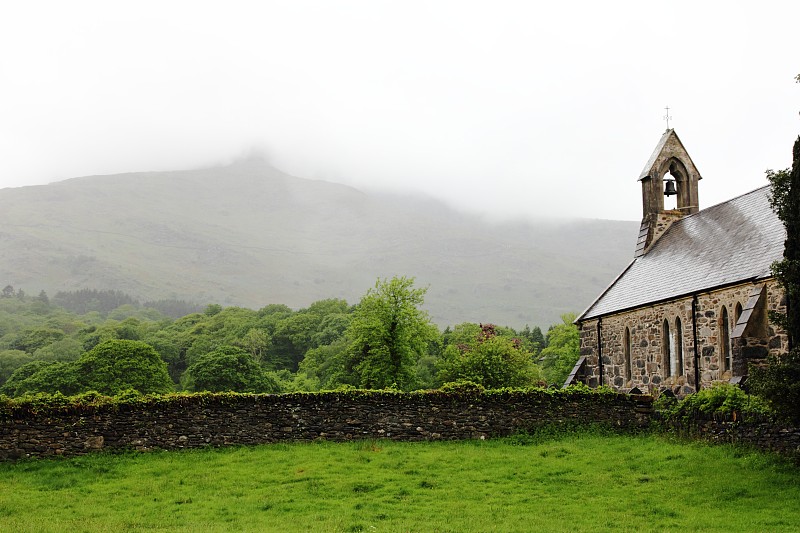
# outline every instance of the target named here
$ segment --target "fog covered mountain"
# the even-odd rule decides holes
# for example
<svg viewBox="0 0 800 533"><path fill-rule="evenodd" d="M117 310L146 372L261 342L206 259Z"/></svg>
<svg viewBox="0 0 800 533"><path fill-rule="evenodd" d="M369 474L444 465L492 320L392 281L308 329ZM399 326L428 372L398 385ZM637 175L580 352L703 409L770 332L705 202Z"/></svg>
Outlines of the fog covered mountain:
<svg viewBox="0 0 800 533"><path fill-rule="evenodd" d="M355 304L378 277L415 276L418 286L429 286L425 306L440 326L468 321L487 322L520 327L526 324L548 326L564 312L581 312L631 259L639 223L599 220L547 221L494 224L427 198L366 194L348 186L290 176L255 158L226 166L187 171L151 172L77 178L47 185L0 190L0 283L33 293L88 288L121 290L143 301L171 298L256 308L277 302L301 309L316 300L336 297ZM537 203L569 200L531 197L531 213L535 216Z"/></svg>

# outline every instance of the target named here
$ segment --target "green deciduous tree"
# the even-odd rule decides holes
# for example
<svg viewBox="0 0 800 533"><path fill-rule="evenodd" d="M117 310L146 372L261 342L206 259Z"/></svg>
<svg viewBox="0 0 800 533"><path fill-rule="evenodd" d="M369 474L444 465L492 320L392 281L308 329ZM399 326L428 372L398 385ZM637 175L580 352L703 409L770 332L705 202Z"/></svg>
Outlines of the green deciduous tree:
<svg viewBox="0 0 800 533"><path fill-rule="evenodd" d="M105 394L113 395L129 389L134 389L144 394L151 393L164 393L174 390L173 383L168 374L166 364L152 346L140 341L126 340L108 340L82 355L74 364L83 390L93 390Z"/></svg>
<svg viewBox="0 0 800 533"><path fill-rule="evenodd" d="M17 396L24 393L26 389L22 385L24 381L35 374L43 368L51 364L50 362L40 361L30 361L16 368L7 379L0 389L0 394L4 394L10 396Z"/></svg>
<svg viewBox="0 0 800 533"><path fill-rule="evenodd" d="M262 329L254 328L250 328L244 336L238 343L243 348L248 351L254 360L260 364L264 363L268 347L269 347L270 341L268 334Z"/></svg>
<svg viewBox="0 0 800 533"><path fill-rule="evenodd" d="M438 333L427 312L421 309L427 288L413 288L414 278L396 277L389 280L378 280L373 288L369 290L356 307L345 335L351 340L344 365L344 373L351 376L359 387L379 389L395 386L406 390L414 386L414 368L418 359L426 353L429 343L437 339Z"/></svg>
<svg viewBox="0 0 800 533"><path fill-rule="evenodd" d="M521 387L536 385L542 378L541 371L533 360L533 354L525 348L520 340L498 335L493 325L488 324L479 326L478 335L473 338L447 346L439 363L438 379L442 383L460 381L470 381L481 385L486 388ZM460 330L458 325L455 331Z"/></svg>
<svg viewBox="0 0 800 533"><path fill-rule="evenodd" d="M577 315L570 313L561 315L562 323L551 326L547 334L547 347L540 352L541 364L548 382L560 385L564 383L580 356L580 337L578 327L573 323Z"/></svg>
<svg viewBox="0 0 800 533"><path fill-rule="evenodd" d="M64 337L63 331L53 328L41 327L21 332L11 344L11 348L21 350L33 354L35 351Z"/></svg>
<svg viewBox="0 0 800 533"><path fill-rule="evenodd" d="M201 356L186 371L184 378L184 386L190 391L201 391L222 392L227 391L261 393L268 392L280 392L280 388L277 382L263 371L259 364L253 359L252 355L240 348L229 346L224 346Z"/></svg>
<svg viewBox="0 0 800 533"><path fill-rule="evenodd" d="M349 347L349 341L345 338L341 338L329 344L310 349L301 363L297 375L304 375L309 382L316 383L318 388L322 390L330 390L342 385L356 385L355 377L343 372Z"/></svg>
<svg viewBox="0 0 800 533"><path fill-rule="evenodd" d="M84 336L84 340L83 344L86 351L91 349L103 342L116 339L133 340L140 340L146 333L147 327L143 322L136 318L128 318L121 321L110 319L106 320L91 331L87 331Z"/></svg>
<svg viewBox="0 0 800 533"><path fill-rule="evenodd" d="M31 355L21 350L0 350L0 385L6 382L9 378L17 369L33 360Z"/></svg>
<svg viewBox="0 0 800 533"><path fill-rule="evenodd" d="M240 307L230 307L224 308L214 305L209 305L205 313L190 315L175 322L170 329L174 333L180 349L184 364L188 367L204 355L224 346L242 346L250 330L258 327L258 312Z"/></svg>
<svg viewBox="0 0 800 533"><path fill-rule="evenodd" d="M319 347L330 344L343 338L350 322L350 315L345 312L339 313L332 313L325 316L318 325L316 331L312 336L312 343L313 347Z"/></svg>
<svg viewBox="0 0 800 533"><path fill-rule="evenodd" d="M174 332L167 330L160 330L149 333L141 340L154 348L161 358L167 365L168 373L176 384L180 379L181 374L185 371L185 366L182 353L178 341Z"/></svg>
<svg viewBox="0 0 800 533"><path fill-rule="evenodd" d="M84 390L79 382L74 363L68 362L57 362L33 361L18 368L0 389L0 393L10 396L19 396L28 393L54 393L58 392L65 395L72 395Z"/></svg>
<svg viewBox="0 0 800 533"><path fill-rule="evenodd" d="M74 338L66 337L43 347L35 351L33 355L35 359L49 361L74 361L85 351L81 342Z"/></svg>
<svg viewBox="0 0 800 533"><path fill-rule="evenodd" d="M465 322L454 326L453 328L448 327L442 335L442 341L443 349L446 350L449 346L462 347L466 347L474 345L477 340L481 335L481 324Z"/></svg>
<svg viewBox="0 0 800 533"><path fill-rule="evenodd" d="M327 299L315 302L308 308L284 317L277 322L272 339L273 345L271 349L278 368L286 368L296 372L300 362L309 350L332 342L341 337L348 321L347 314L349 305L344 300L336 299Z"/></svg>

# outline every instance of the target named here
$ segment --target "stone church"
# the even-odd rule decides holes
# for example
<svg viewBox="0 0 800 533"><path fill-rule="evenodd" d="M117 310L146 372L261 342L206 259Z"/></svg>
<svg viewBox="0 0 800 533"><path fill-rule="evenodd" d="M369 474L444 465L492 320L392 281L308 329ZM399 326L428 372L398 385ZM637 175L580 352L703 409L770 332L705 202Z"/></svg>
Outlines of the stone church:
<svg viewBox="0 0 800 533"><path fill-rule="evenodd" d="M637 387L642 393L670 390L680 397L720 381L740 381L748 372L748 365L788 351L788 336L768 322L768 311L785 311L785 297L770 272L771 263L782 258L786 229L769 205L769 185L700 211L698 184L702 177L674 130L666 130L638 179L642 188L643 216L633 260L577 319L581 341L581 358L572 377L591 386L608 385L625 392ZM665 196L676 196L676 208L665 209Z"/></svg>

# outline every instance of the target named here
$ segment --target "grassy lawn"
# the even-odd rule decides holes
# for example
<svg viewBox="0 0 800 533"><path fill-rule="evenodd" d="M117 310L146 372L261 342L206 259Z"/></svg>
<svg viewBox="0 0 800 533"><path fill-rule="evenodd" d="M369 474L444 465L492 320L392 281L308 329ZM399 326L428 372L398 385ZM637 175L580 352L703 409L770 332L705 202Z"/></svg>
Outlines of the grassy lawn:
<svg viewBox="0 0 800 533"><path fill-rule="evenodd" d="M628 531L800 531L800 470L768 456L732 448L673 442L657 436L612 436L580 434L546 439L520 437L491 441L400 443L386 441L277 445L250 448L116 455L103 454L68 460L43 460L0 465L0 531L377 531L602 531L613 529Z"/></svg>

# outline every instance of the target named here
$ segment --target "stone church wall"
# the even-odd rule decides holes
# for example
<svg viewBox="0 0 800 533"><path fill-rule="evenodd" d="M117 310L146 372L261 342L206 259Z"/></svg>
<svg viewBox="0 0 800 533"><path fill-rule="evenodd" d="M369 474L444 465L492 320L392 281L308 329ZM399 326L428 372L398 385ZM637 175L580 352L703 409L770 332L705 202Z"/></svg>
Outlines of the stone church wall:
<svg viewBox="0 0 800 533"><path fill-rule="evenodd" d="M761 361L769 354L777 355L788 352L788 338L766 321L766 312L762 313L764 337L747 337L729 342L731 368L726 368L724 356L726 351L722 323L723 306L727 311L729 338L736 324L737 313L747 302L755 284L746 283L697 294L696 317L692 316L692 296L686 297L607 316L601 318L602 377L598 363L597 318L581 322L581 355L587 356L588 384L593 387L602 384L626 391L636 387L646 394L668 389L680 396L696 391L693 317L696 321L700 383L703 388L716 382L747 374L748 363ZM785 312L783 293L773 280L768 280L765 310ZM668 322L671 341L664 338L664 320ZM670 370L666 365L666 348L669 344ZM626 327L630 341L626 343Z"/></svg>

